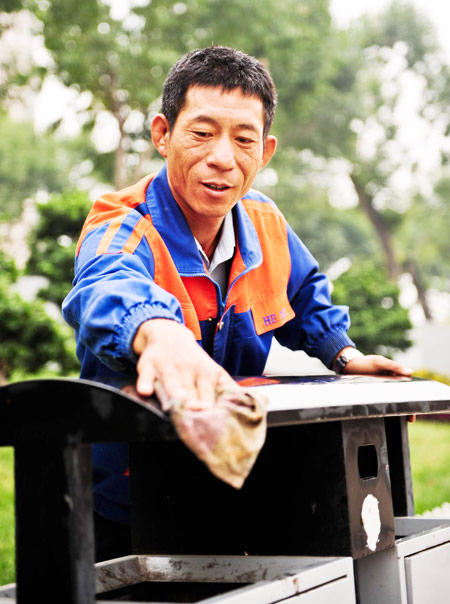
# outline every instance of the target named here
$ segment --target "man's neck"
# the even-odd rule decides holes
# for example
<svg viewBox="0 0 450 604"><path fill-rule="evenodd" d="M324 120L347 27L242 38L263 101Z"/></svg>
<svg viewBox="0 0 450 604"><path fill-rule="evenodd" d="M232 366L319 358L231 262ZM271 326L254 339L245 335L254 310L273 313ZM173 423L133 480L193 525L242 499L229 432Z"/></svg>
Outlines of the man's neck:
<svg viewBox="0 0 450 604"><path fill-rule="evenodd" d="M211 260L220 237L221 228L224 220L224 217L214 219L203 219L200 223L192 224L188 218L188 223L193 234L197 241L198 241L207 257Z"/></svg>

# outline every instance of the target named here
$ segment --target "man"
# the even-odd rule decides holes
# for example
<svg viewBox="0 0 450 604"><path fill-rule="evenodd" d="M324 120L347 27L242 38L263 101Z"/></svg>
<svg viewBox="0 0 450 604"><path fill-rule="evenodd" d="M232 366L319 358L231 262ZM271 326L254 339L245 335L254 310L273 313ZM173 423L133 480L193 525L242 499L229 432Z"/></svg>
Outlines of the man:
<svg viewBox="0 0 450 604"><path fill-rule="evenodd" d="M347 335L349 324L347 308L331 305L326 277L319 273L317 263L289 226L270 198L250 189L258 171L268 164L276 149L276 139L269 134L276 105L276 92L270 75L258 61L238 51L220 46L192 51L173 66L163 87L162 112L153 119L151 128L153 144L167 163L157 176L147 178L121 192L105 195L94 204L83 229L77 249L75 285L63 304L64 316L76 331L82 377L121 387L134 379L139 395L152 396L157 379L168 398L186 399L191 407L214 404L217 388L240 389L230 375L254 375L263 372L273 335L291 349L302 349L338 372L411 374L404 366L377 355L362 356ZM128 521L127 451L125 445L97 445L94 452L95 506L99 515L120 524Z"/></svg>

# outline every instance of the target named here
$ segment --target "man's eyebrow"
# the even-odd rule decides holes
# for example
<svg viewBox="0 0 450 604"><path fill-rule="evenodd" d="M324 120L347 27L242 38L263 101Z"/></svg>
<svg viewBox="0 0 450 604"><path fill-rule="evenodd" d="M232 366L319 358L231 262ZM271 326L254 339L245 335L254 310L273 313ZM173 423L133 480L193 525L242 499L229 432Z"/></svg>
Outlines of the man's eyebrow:
<svg viewBox="0 0 450 604"><path fill-rule="evenodd" d="M191 125L197 122L202 122L207 123L213 125L218 125L219 121L207 115L199 115L195 116L189 121ZM244 129L252 131L258 134L259 131L255 125L246 123L241 123L236 126L237 129Z"/></svg>

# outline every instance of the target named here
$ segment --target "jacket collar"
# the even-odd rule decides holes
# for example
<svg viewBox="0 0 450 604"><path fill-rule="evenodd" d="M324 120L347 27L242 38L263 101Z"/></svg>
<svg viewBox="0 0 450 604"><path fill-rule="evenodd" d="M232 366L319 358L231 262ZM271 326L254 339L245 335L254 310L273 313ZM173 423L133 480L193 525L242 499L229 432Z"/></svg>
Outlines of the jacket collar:
<svg viewBox="0 0 450 604"><path fill-rule="evenodd" d="M190 276L206 274L202 258L188 224L172 193L168 182L166 164L152 180L147 188L145 196L152 223L165 242L177 269L181 276ZM262 252L256 230L240 200L233 209L233 214L237 240L244 265L247 270L260 265L262 261Z"/></svg>

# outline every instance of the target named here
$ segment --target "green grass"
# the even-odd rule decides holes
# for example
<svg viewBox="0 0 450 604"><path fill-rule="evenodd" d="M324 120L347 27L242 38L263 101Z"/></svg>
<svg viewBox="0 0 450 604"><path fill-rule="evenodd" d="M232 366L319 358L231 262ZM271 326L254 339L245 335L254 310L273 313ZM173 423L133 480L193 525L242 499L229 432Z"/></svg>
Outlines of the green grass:
<svg viewBox="0 0 450 604"><path fill-rule="evenodd" d="M437 422L425 420L419 420L409 426L409 436L415 510L417 514L421 514L425 511L431 510L445 502L450 502L450 422Z"/></svg>
<svg viewBox="0 0 450 604"><path fill-rule="evenodd" d="M414 496L416 513L420 514L450 500L450 422L435 422L418 420L413 424L409 424L409 434ZM13 450L9 448L0 448L0 586L15 581L14 548L14 507L13 478Z"/></svg>
<svg viewBox="0 0 450 604"><path fill-rule="evenodd" d="M15 581L14 537L14 489L13 466L13 449L9 447L0 448L0 586Z"/></svg>

